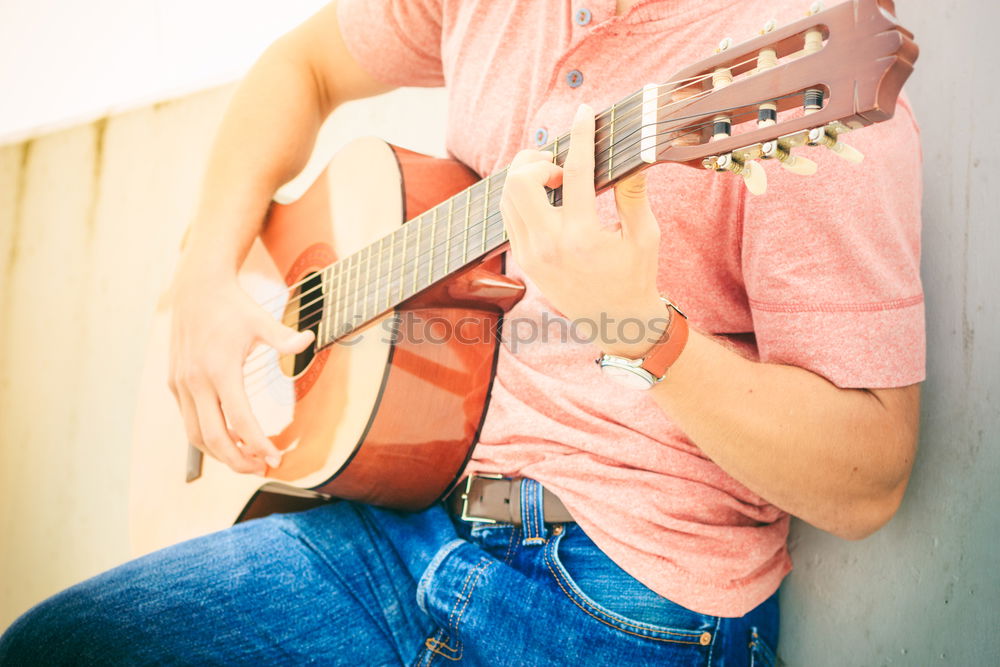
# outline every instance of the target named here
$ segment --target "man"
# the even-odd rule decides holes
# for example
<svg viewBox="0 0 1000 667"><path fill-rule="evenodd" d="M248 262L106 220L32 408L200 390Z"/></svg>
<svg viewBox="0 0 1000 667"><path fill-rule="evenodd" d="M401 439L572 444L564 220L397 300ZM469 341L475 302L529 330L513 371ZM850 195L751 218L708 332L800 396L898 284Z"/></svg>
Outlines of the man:
<svg viewBox="0 0 1000 667"><path fill-rule="evenodd" d="M785 543L790 513L845 539L863 538L888 521L899 505L914 457L923 366L923 311L919 277L919 170L915 127L904 100L894 120L850 137L869 157L861 167L846 167L813 150L823 176L805 181L774 171L768 197L748 197L739 179L668 165L622 183L613 196L594 197L593 108L600 108L707 55L722 36L751 36L765 19L748 3L714 0L547 2L340 0L271 47L241 85L219 134L194 228L176 280L173 385L192 442L243 473L281 459L249 412L241 380L242 359L258 340L287 353L303 350L312 340L273 321L240 290L234 277L275 189L303 167L320 122L340 103L403 85L449 85L448 151L484 175L512 162L501 204L514 252L508 272L527 280L529 288L511 318L559 314L573 320L670 321L669 337L632 344L608 335L593 345L551 340L502 351L486 423L469 470L518 479L514 522L465 523L439 506L413 516L342 502L310 512L253 522L140 559L66 591L26 614L0 642L3 660L106 662L313 662L355 664L570 664L766 664L774 659L778 630L776 589L791 566ZM592 361L599 352L610 367L624 359L658 360L649 391L628 391L601 374ZM518 149L572 127L572 142L564 168L542 153ZM783 2L774 15L790 20L802 14L797 2ZM564 204L549 206L544 187L562 184ZM690 322L660 297L682 304Z"/></svg>

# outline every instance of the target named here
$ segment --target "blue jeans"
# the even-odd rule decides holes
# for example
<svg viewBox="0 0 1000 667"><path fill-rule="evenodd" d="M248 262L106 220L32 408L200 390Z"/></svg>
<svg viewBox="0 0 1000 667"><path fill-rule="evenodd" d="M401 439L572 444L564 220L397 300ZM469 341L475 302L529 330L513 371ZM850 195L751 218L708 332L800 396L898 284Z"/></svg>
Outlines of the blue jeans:
<svg viewBox="0 0 1000 667"><path fill-rule="evenodd" d="M441 505L417 514L404 514L343 501L298 514L277 515L243 524L148 555L79 584L38 605L16 621L0 639L0 665L224 664L229 665L313 664L334 665L772 665L778 637L777 594L741 618L722 618L695 613L653 593L606 558L576 524L548 525L539 522L540 487L527 483L522 525L467 523L449 516Z"/></svg>

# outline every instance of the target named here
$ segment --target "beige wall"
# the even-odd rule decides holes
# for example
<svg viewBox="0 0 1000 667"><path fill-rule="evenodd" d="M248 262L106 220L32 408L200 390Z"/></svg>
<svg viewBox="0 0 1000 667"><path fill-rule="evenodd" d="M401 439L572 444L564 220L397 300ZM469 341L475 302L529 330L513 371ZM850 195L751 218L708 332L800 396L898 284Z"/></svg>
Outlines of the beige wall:
<svg viewBox="0 0 1000 667"><path fill-rule="evenodd" d="M227 86L0 149L0 630L36 601L127 558L127 488L134 402L154 303L176 260L176 249L194 205L208 147L232 88ZM423 152L442 152L444 98L440 91L406 90L339 109L326 128L319 152L327 154L358 133L374 134Z"/></svg>

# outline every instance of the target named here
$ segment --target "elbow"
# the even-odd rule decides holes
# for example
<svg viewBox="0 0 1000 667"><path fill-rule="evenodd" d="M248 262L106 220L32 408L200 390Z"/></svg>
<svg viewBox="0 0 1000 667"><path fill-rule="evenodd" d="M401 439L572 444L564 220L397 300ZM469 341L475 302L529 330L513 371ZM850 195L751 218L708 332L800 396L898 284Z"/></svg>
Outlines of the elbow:
<svg viewBox="0 0 1000 667"><path fill-rule="evenodd" d="M906 389L904 397L908 399L906 409L891 430L893 436L887 438L880 449L887 453L872 467L867 490L853 505L854 511L847 513L849 517L839 529L831 532L844 539L854 541L865 539L889 523L900 507L908 484L916 454L919 430L919 394L916 386Z"/></svg>
<svg viewBox="0 0 1000 667"><path fill-rule="evenodd" d="M904 479L892 489L876 495L857 505L854 510L844 517L843 523L831 528L829 532L843 539L850 541L860 541L870 536L889 523L900 507L906 488L906 480Z"/></svg>

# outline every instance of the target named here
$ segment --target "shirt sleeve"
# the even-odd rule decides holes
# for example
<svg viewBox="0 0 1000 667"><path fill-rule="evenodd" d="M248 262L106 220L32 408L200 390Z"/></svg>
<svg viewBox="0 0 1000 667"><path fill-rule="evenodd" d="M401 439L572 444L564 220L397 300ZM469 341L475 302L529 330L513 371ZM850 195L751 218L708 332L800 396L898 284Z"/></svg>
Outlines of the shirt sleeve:
<svg viewBox="0 0 1000 667"><path fill-rule="evenodd" d="M442 0L338 0L337 12L342 36L349 51L362 67L377 80L393 86L413 86L432 87L445 85L441 57L442 31Z"/></svg>
<svg viewBox="0 0 1000 667"><path fill-rule="evenodd" d="M920 281L921 178L919 132L909 107L903 97L892 120L842 135L843 141L861 150L866 157L861 164L848 163L824 148L805 148L795 151L817 162L820 170L812 177L797 176L768 164L769 189L765 196L747 195L744 201L742 262L760 360L794 365L811 370L843 388L883 388L903 386L922 381L925 375L925 340L923 294Z"/></svg>

